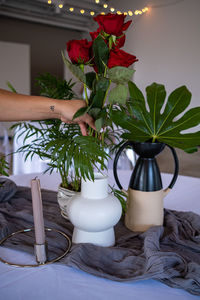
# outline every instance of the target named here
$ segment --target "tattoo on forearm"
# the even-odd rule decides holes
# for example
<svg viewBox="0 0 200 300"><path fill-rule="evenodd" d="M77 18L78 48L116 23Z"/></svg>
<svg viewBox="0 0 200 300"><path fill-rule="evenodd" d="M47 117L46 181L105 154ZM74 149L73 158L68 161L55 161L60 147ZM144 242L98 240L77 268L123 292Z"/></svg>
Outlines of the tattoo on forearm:
<svg viewBox="0 0 200 300"><path fill-rule="evenodd" d="M54 106L50 106L50 109L53 113L55 108Z"/></svg>

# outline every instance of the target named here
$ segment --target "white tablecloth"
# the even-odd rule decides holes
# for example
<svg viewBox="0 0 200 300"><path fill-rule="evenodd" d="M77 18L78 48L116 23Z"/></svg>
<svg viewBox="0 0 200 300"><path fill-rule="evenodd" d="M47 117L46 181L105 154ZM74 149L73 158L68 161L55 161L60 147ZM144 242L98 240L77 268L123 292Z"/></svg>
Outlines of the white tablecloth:
<svg viewBox="0 0 200 300"><path fill-rule="evenodd" d="M182 290L171 288L163 284L153 280L149 280L136 282L127 282L121 283L99 278L75 269L62 265L55 264L34 268L19 268L13 267L0 263L0 300L83 300L120 300L124 299L129 300L185 300L199 299L199 296L194 296ZM178 210L188 210L196 212L200 214L200 179L198 178L179 176L178 180L175 186L165 199L165 207ZM60 178L58 174L49 175L35 174L27 174L24 176L10 176L18 185L22 185L30 186L30 180L37 175L40 179L42 188L44 188L56 190L60 182ZM4 249L4 254L1 249L1 254L8 259L15 256L16 261L30 263L30 255L12 250ZM120 171L119 176L123 186L128 185L130 171ZM170 181L171 174L163 174L163 183L165 188ZM114 182L112 174L109 174L110 185Z"/></svg>

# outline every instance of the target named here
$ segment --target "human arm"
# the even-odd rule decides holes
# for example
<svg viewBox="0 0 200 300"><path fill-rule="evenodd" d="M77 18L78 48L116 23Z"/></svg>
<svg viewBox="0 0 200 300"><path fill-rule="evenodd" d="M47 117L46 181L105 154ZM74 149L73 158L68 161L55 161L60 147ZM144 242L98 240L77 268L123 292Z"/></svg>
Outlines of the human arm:
<svg viewBox="0 0 200 300"><path fill-rule="evenodd" d="M2 89L0 89L0 121L20 121L35 120L52 119L52 118L61 120L64 122L68 123L74 122L79 124L82 134L85 135L87 134L86 128L86 124L93 128L95 128L93 119L87 114L84 115L72 121L74 115L78 109L85 106L85 101L81 100L60 100L39 96L31 96L13 93Z"/></svg>

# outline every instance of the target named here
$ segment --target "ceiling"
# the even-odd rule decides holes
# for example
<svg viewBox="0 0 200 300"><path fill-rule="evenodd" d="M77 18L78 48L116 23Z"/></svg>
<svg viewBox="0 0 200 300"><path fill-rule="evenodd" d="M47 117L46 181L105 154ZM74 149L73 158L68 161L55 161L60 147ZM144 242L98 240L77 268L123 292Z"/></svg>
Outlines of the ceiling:
<svg viewBox="0 0 200 300"><path fill-rule="evenodd" d="M81 31L91 31L93 25L92 18L93 18L90 14L91 11L95 12L95 15L102 11L102 4L96 4L94 0L52 0L50 5L47 2L47 0L0 0L0 16L6 16L33 22L45 24L53 26L71 29ZM81 9L85 10L84 14L79 13ZM72 13L69 9L73 6L74 10ZM110 0L104 0L104 3L108 3ZM61 9L58 4L62 4L63 6Z"/></svg>

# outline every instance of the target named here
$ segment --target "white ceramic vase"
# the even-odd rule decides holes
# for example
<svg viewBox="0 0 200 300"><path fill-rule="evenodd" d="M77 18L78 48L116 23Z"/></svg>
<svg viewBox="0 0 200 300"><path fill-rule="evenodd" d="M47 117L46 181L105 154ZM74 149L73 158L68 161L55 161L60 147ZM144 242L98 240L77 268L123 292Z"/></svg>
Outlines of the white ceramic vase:
<svg viewBox="0 0 200 300"><path fill-rule="evenodd" d="M86 180L86 181L82 179L81 186L81 193L72 197L68 205L68 215L70 220L74 226L74 229L72 239L72 243L91 243L96 245L105 246L113 246L115 243L114 225L118 222L121 216L122 210L121 204L118 199L114 196L108 193L108 177L101 174L95 174L95 181Z"/></svg>

